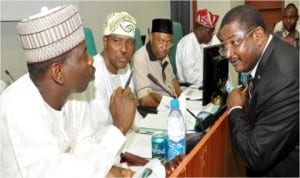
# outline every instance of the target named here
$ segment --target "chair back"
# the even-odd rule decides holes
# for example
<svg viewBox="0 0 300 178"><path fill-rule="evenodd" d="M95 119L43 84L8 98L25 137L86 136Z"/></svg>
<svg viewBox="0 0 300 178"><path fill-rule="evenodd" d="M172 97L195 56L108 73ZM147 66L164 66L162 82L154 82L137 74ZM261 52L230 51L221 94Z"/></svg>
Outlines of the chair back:
<svg viewBox="0 0 300 178"><path fill-rule="evenodd" d="M141 37L141 33L139 28L135 28L135 48L134 52L136 52L139 48L143 46L142 38Z"/></svg>
<svg viewBox="0 0 300 178"><path fill-rule="evenodd" d="M90 56L95 56L97 53L96 45L95 44L93 34L91 29L87 27L84 27L85 40L87 47L87 51Z"/></svg>
<svg viewBox="0 0 300 178"><path fill-rule="evenodd" d="M169 52L169 58L172 65L173 70L175 75L177 76L176 60L176 51L178 42L179 42L183 35L182 25L179 22L173 21L173 36L172 43L173 45Z"/></svg>

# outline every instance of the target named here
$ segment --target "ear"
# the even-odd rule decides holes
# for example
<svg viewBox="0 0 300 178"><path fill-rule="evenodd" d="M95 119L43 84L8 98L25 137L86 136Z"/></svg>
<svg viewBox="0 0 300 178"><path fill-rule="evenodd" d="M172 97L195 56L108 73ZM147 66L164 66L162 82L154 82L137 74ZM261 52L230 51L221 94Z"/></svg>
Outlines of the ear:
<svg viewBox="0 0 300 178"><path fill-rule="evenodd" d="M151 32L149 35L149 40L152 44L152 40L153 36Z"/></svg>
<svg viewBox="0 0 300 178"><path fill-rule="evenodd" d="M268 38L266 37L268 37L266 32L265 31L262 27L257 27L257 28L253 34L255 40L258 46L260 46L264 44Z"/></svg>
<svg viewBox="0 0 300 178"><path fill-rule="evenodd" d="M56 83L60 85L63 85L64 83L64 77L62 68L63 66L61 62L55 62L51 64L51 76L52 78L55 82Z"/></svg>
<svg viewBox="0 0 300 178"><path fill-rule="evenodd" d="M108 37L107 36L103 36L103 41L104 49L107 45L108 41Z"/></svg>

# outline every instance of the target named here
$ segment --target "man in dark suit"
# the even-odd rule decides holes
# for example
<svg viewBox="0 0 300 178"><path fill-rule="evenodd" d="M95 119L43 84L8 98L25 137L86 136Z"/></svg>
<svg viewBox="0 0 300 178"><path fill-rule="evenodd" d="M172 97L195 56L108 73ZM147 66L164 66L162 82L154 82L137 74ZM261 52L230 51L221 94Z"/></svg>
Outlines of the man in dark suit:
<svg viewBox="0 0 300 178"><path fill-rule="evenodd" d="M237 72L249 72L253 78L248 88L250 92L244 92L237 90L233 90L228 96L227 101L227 105L230 115L230 124L232 139L236 147L246 162L248 176L299 176L299 51L291 46L283 42L269 33L261 16L255 8L245 5L232 8L223 18L218 34L219 39L224 43L224 47L220 51L230 62L234 67Z"/></svg>

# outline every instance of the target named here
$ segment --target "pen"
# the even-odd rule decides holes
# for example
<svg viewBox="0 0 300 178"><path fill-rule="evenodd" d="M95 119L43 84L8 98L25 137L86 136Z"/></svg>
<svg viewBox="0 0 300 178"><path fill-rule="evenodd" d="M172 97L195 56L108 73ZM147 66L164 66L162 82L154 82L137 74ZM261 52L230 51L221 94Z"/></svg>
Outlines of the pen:
<svg viewBox="0 0 300 178"><path fill-rule="evenodd" d="M128 79L127 79L124 89L128 87L130 83L133 73L133 71L131 71L131 72Z"/></svg>

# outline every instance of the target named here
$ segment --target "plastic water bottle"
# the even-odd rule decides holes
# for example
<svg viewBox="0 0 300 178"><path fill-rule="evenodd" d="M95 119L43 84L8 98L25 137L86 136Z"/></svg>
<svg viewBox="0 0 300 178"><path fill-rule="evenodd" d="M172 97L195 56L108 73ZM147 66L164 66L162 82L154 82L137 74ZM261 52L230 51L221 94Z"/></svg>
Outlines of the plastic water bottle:
<svg viewBox="0 0 300 178"><path fill-rule="evenodd" d="M175 158L177 155L181 154L185 154L186 149L185 128L185 122L182 114L179 108L179 102L177 99L173 99L170 103L171 105L171 109L168 116L168 124L167 128L168 140L168 159L169 161Z"/></svg>

